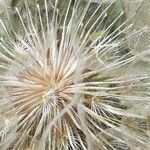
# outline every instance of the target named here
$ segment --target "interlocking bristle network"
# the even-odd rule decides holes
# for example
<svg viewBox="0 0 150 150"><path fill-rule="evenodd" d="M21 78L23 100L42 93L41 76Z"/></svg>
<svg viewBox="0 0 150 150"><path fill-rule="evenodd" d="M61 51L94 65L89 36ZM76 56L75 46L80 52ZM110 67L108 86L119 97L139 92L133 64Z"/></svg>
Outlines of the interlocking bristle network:
<svg viewBox="0 0 150 150"><path fill-rule="evenodd" d="M19 0L11 4L13 9L9 8L7 1L2 1L4 17L0 20L1 29L0 50L0 83L1 87L0 94L0 149L5 150L86 150L139 150L148 150L150 145L149 119L150 109L150 99L149 82L150 75L147 68L137 72L136 67L140 68L141 64L149 65L149 61L145 61L150 53L150 47L137 52L133 50L130 42L134 40L139 41L143 33L150 31L148 27L143 26L142 28L134 29L134 24L120 5L118 7L118 1L105 1L95 2L83 0L45 0L37 1L27 0L23 1ZM12 22L13 16L15 16L15 21L17 21L17 28Z"/></svg>

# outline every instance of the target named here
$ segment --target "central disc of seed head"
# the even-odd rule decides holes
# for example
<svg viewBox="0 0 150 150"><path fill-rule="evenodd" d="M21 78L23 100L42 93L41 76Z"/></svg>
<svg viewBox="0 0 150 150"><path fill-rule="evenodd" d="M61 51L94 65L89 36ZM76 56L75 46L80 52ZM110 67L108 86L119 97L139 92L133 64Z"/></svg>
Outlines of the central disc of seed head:
<svg viewBox="0 0 150 150"><path fill-rule="evenodd" d="M58 100L59 99L59 95L58 82L56 81L52 81L54 82L50 83L46 90L43 91L42 99L44 102L48 101L52 99L54 99Z"/></svg>

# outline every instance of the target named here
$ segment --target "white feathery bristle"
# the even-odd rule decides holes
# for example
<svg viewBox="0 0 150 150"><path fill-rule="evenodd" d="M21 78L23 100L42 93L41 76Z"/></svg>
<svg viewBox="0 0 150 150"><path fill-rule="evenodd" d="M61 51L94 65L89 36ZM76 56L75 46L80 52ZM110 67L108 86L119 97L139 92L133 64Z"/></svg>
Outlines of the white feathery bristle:
<svg viewBox="0 0 150 150"><path fill-rule="evenodd" d="M20 10L20 4L16 7L14 12L17 16L22 27L20 32L16 32L13 25L9 26L6 20L0 20L1 26L6 35L0 39L0 69L4 70L0 75L0 84L2 88L0 98L0 149L5 150L9 149L44 150L97 150L138 149L149 150L149 123L150 97L149 87L150 76L149 72L145 70L140 74L135 68L141 60L145 60L150 51L148 48L136 53L130 46L129 42L136 37L140 37L142 29L130 31L134 25L127 19L123 10L113 16L112 8L116 8L117 1L102 1L98 2L79 0L70 0L66 1L66 8L61 0L51 1L45 0L35 6L33 11L28 1L22 2L24 10ZM8 21L11 18L6 10ZM149 28L145 28L144 32L149 32Z"/></svg>

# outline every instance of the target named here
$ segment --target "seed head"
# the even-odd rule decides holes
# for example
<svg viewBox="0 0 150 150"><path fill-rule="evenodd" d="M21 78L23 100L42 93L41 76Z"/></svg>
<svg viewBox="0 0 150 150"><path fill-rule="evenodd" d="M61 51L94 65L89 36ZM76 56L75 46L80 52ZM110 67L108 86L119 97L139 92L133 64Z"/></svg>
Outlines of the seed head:
<svg viewBox="0 0 150 150"><path fill-rule="evenodd" d="M123 11L118 12L111 16L116 5L115 1L108 3L103 2L99 3L93 3L89 1L78 0L74 1L73 0L67 1L67 7L62 9L60 0L50 4L45 0L43 5L37 5L34 13L30 7L28 1L24 2L25 12L22 13L17 7L16 12L21 24L21 30L17 32L13 26L9 26L7 22L1 20L1 24L7 36L0 39L0 44L4 52L1 52L0 61L0 66L5 72L0 75L0 83L2 86L0 104L1 119L0 124L0 146L3 150L7 149L58 150L85 150L126 149L148 149L149 136L148 129L148 108L144 110L145 105L150 106L150 101L147 89L149 78L149 74L143 73L142 75L128 70L133 70L132 66L138 62L138 56L143 57L146 55L146 51L136 54L128 47L127 39L132 38L140 32L136 31L128 36L125 35L125 31L129 29L133 24L130 24ZM8 20L10 19L8 14Z"/></svg>

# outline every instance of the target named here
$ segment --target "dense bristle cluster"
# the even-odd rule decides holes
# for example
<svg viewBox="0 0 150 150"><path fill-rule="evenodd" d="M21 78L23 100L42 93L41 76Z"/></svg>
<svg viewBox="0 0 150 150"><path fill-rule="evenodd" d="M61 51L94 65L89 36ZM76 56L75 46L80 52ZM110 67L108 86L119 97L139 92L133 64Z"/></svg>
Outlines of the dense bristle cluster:
<svg viewBox="0 0 150 150"><path fill-rule="evenodd" d="M140 74L131 71L133 66L138 62L139 57L145 57L149 51L143 51L136 54L128 47L128 39L134 39L142 30L134 32L126 36L126 31L132 27L122 10L111 18L113 13L112 9L117 5L115 1L108 3L109 2L94 3L83 0L68 0L65 7L61 7L61 0L49 3L46 0L41 2L41 6L38 4L32 13L28 0L23 3L25 11L22 15L20 10L16 6L15 10L22 28L17 32L14 27L1 20L1 25L6 33L7 37L1 37L0 44L3 50L0 55L0 68L2 68L4 73L0 75L1 92L0 107L1 118L0 125L0 148L3 150L11 149L12 150L23 150L27 149L38 150L101 150L138 149L149 150L149 113L150 99L148 90L149 80L149 74L146 73ZM8 11L6 10L8 21L10 18Z"/></svg>

